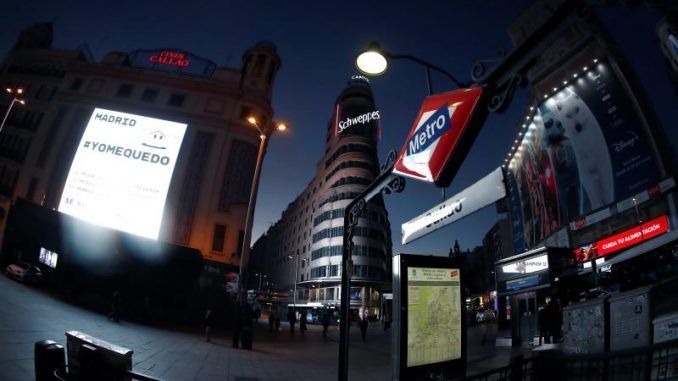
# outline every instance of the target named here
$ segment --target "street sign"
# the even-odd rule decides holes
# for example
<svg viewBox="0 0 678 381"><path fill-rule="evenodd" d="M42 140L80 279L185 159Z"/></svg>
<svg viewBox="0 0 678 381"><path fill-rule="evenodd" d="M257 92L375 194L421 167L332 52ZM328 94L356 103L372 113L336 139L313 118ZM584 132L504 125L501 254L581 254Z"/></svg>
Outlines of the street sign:
<svg viewBox="0 0 678 381"><path fill-rule="evenodd" d="M402 233L402 244L406 244L459 220L506 196L506 191L504 183L504 176L501 168L497 168L492 172L467 188L424 213L407 222L403 223L401 227Z"/></svg>
<svg viewBox="0 0 678 381"><path fill-rule="evenodd" d="M456 170L464 159L477 134L480 126L470 126L467 132L467 126L483 92L482 87L473 87L427 97L423 103L405 143L400 152L394 168L394 173L444 186L451 181L451 176L448 172Z"/></svg>

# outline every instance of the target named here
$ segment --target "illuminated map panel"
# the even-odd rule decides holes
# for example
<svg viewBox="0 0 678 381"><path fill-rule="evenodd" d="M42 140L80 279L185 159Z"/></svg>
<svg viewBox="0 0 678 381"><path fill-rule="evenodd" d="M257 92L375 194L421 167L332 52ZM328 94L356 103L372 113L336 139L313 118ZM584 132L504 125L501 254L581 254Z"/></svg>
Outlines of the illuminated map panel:
<svg viewBox="0 0 678 381"><path fill-rule="evenodd" d="M407 296L408 303L407 310L407 367L443 362L461 358L462 353L461 342L461 321L462 317L460 295L460 278L459 269L451 268L438 268L410 267L407 271L407 279L408 283Z"/></svg>
<svg viewBox="0 0 678 381"><path fill-rule="evenodd" d="M74 157L59 205L59 211L95 224L154 239L158 238L159 231L170 181L175 167L176 161L187 126L186 124L104 109L96 108L90 119Z"/></svg>

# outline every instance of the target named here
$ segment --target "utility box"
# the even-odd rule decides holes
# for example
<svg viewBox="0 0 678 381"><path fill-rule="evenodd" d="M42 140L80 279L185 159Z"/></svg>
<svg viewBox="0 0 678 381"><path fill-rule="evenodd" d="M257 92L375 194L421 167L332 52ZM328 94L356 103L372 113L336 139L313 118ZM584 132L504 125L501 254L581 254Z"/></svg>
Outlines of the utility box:
<svg viewBox="0 0 678 381"><path fill-rule="evenodd" d="M608 348L607 303L608 295L594 299L567 306L563 308L563 340L562 349L565 354L588 354L605 352Z"/></svg>
<svg viewBox="0 0 678 381"><path fill-rule="evenodd" d="M69 367L75 370L84 369L92 369L93 364L81 364L82 359L87 359L87 361L94 361L98 363L93 367L100 370L105 370L105 373L111 375L107 380L124 381L132 381L131 377L126 375L126 371L132 370L132 360L133 350L109 343L78 331L66 331L67 343L68 363ZM97 355L87 356L81 356L81 351L84 345L86 348L93 347Z"/></svg>
<svg viewBox="0 0 678 381"><path fill-rule="evenodd" d="M651 295L652 287L648 286L611 296L609 301L610 309L610 351L615 351L646 346L650 345L652 341L651 326Z"/></svg>

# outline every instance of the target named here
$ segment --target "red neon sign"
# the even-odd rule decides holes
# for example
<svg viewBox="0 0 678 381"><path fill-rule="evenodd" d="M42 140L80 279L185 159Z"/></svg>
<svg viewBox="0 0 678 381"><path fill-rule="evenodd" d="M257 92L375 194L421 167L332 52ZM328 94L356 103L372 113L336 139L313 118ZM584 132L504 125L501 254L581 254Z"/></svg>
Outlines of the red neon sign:
<svg viewBox="0 0 678 381"><path fill-rule="evenodd" d="M149 57L149 61L153 63L158 63L173 66L185 67L189 66L190 62L186 58L184 53L175 52L171 51L163 50L165 51L160 51L158 55L153 55Z"/></svg>
<svg viewBox="0 0 678 381"><path fill-rule="evenodd" d="M585 261L601 257L648 240L665 233L670 230L669 221L667 215L662 215L643 224L598 241L595 243L575 250L575 255L578 261Z"/></svg>

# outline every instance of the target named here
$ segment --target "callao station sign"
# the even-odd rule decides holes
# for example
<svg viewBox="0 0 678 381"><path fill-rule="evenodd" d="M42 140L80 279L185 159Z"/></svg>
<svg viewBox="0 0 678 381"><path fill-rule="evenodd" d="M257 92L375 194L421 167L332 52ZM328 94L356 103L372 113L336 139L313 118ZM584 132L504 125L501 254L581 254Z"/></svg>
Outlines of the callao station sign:
<svg viewBox="0 0 678 381"><path fill-rule="evenodd" d="M477 131L467 131L467 126L483 92L482 87L473 87L429 96L424 101L414 122L411 130L401 150L394 167L394 173L439 185L449 182L450 175L446 172L453 171L461 164L475 138Z"/></svg>

